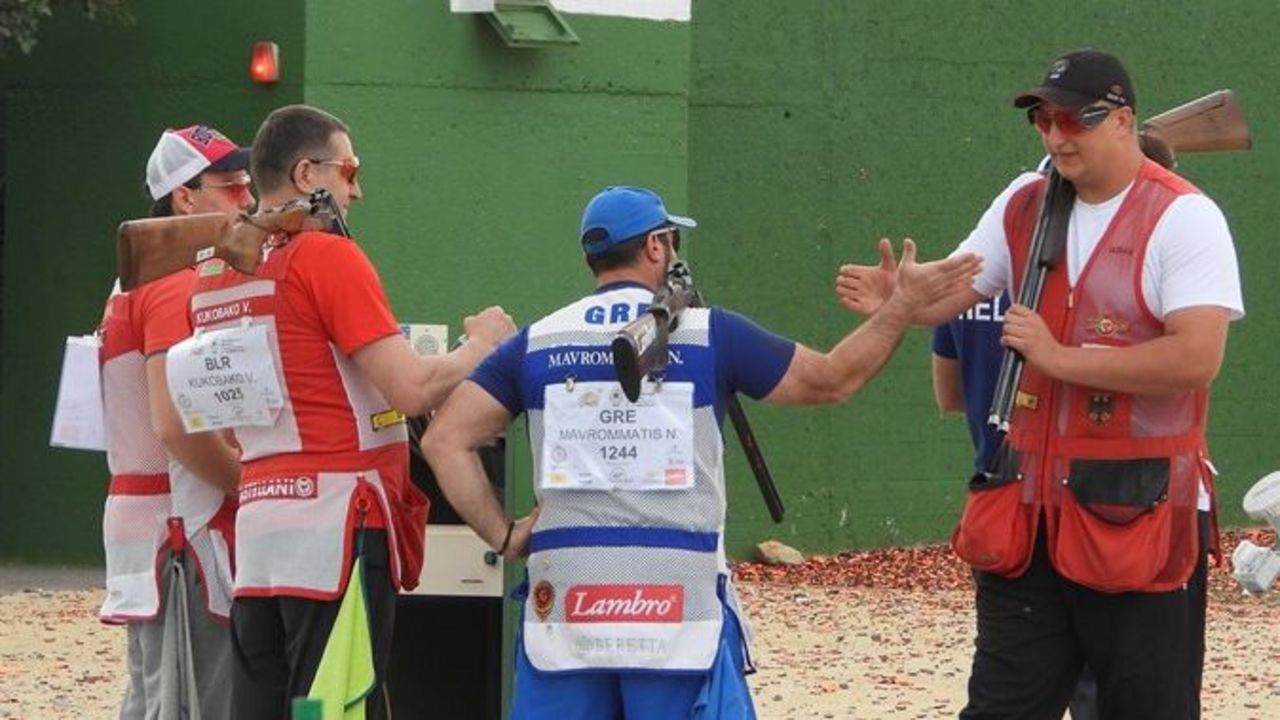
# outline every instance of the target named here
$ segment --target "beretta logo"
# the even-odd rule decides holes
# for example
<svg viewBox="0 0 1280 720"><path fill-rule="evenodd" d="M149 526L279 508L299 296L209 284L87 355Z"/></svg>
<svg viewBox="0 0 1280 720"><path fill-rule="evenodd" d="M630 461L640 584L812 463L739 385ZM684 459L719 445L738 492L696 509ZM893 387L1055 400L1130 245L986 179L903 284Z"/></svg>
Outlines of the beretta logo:
<svg viewBox="0 0 1280 720"><path fill-rule="evenodd" d="M673 623L682 621L684 588L680 585L577 585L569 588L565 598L565 618L567 622L589 623L616 622L640 622Z"/></svg>

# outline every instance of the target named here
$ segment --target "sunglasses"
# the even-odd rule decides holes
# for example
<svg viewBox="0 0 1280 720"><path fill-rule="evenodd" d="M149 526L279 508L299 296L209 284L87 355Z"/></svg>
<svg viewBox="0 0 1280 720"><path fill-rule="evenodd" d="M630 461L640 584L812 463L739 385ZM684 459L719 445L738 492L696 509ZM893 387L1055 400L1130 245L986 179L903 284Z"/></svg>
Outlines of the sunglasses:
<svg viewBox="0 0 1280 720"><path fill-rule="evenodd" d="M1099 126L1115 109L1104 105L1093 105L1076 109L1050 108L1040 103L1027 110L1028 121L1043 134L1048 134L1055 123L1061 133L1069 136L1082 134Z"/></svg>
<svg viewBox="0 0 1280 720"><path fill-rule="evenodd" d="M223 190L234 197L250 194L251 179L248 174L240 174L227 181L219 183L206 182L202 180L199 186L194 190L213 189Z"/></svg>
<svg viewBox="0 0 1280 720"><path fill-rule="evenodd" d="M669 226L657 229L650 232L650 236L654 237L661 242L668 242L676 253L680 251L680 240L681 238L679 228Z"/></svg>
<svg viewBox="0 0 1280 720"><path fill-rule="evenodd" d="M340 175L350 184L356 183L360 164L359 157L353 156L352 157L340 160L326 159L306 158L311 162L315 164L332 166L337 167Z"/></svg>

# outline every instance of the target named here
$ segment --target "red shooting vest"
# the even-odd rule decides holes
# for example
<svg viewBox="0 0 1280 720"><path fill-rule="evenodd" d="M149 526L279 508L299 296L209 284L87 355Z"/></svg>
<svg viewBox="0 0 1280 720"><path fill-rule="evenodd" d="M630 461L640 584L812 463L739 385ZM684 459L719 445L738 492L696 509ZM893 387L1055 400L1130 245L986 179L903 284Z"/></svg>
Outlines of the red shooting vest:
<svg viewBox="0 0 1280 720"><path fill-rule="evenodd" d="M971 490L951 543L957 554L978 569L1009 577L1021 576L1030 563L1042 513L1050 563L1065 578L1103 592L1167 591L1184 585L1199 559L1197 500L1201 480L1212 493L1212 475L1205 467L1205 425L1208 397L1204 390L1157 396L1104 391L1053 380L1027 366L1024 370L1006 443L1013 452L1001 479ZM1065 260L1047 275L1039 312L1059 342L1072 347L1125 347L1163 336L1165 326L1147 307L1142 294L1143 262L1153 230L1170 204L1180 195L1199 192L1193 185L1151 161L1146 162L1072 289ZM1032 235L1047 183L1042 178L1018 190L1010 199L1004 219L1017 288L1021 286Z"/></svg>
<svg viewBox="0 0 1280 720"><path fill-rule="evenodd" d="M285 405L272 427L236 427L244 468L237 528L236 597L284 595L326 600L339 597L346 585L351 564L351 531L359 525L387 529L393 583L407 590L417 586L423 559L427 499L409 479L407 435L403 421L348 356L337 347L327 329L305 318L309 296L288 289L291 265L299 251L311 243L351 241L309 231L271 248L254 276L236 272L215 259L202 264L190 308L195 329L234 326L244 320L266 326Z"/></svg>

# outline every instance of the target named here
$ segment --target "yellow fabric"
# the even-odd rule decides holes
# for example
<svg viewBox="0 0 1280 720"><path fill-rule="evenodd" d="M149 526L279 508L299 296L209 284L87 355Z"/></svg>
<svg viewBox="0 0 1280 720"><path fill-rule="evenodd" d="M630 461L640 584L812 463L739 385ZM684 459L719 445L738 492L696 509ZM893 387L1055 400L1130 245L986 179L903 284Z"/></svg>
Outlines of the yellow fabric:
<svg viewBox="0 0 1280 720"><path fill-rule="evenodd" d="M323 720L362 720L366 717L364 698L375 688L372 641L363 581L363 558L357 557L336 618L307 697L323 701Z"/></svg>

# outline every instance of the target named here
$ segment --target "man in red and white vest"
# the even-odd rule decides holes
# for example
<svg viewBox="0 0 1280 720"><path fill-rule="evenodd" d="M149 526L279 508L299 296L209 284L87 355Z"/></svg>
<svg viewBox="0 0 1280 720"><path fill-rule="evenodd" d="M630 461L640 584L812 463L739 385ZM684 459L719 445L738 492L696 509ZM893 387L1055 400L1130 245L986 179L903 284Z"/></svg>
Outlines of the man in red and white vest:
<svg viewBox="0 0 1280 720"><path fill-rule="evenodd" d="M121 713L121 718L155 718L173 698L161 693L161 650L167 636L186 631L166 621L168 577L180 563L188 600L191 663L203 718L230 718L230 633L227 625L231 601L233 516L240 468L235 450L219 435L185 435L165 383L167 349L192 334L186 307L196 278L192 268L124 293L115 290L107 303L102 324L101 358L110 481L103 522L108 594L99 614L103 622L127 625L129 682ZM148 161L146 178L155 216L215 213L234 215L253 205L248 172L248 153L214 130L201 125L163 132Z"/></svg>
<svg viewBox="0 0 1280 720"><path fill-rule="evenodd" d="M978 634L965 718L1061 717L1083 663L1096 677L1101 718L1197 718L1204 650L1207 556L1218 551L1213 515L1213 475L1205 437L1208 388L1221 367L1229 322L1244 315L1235 251L1227 223L1217 205L1186 180L1145 158L1139 146L1133 85L1118 59L1107 53L1085 49L1056 58L1039 86L1018 96L1059 174L1075 187L1064 260L1049 273L1038 312L1017 304L1007 312L1002 342L1027 359L998 477L973 483L951 546L976 569ZM982 255L986 263L973 288L934 305L918 320L934 325L1007 288L1017 292L1046 184L1045 176L1031 172L1016 179L993 203L958 250ZM874 307L893 277L874 268L846 265L838 282L845 304L863 312Z"/></svg>
<svg viewBox="0 0 1280 720"><path fill-rule="evenodd" d="M469 341L448 355L426 358L416 355L399 329L375 269L356 241L329 231L270 237L256 275L239 274L216 259L202 264L190 311L197 333L230 331L243 336L235 342L269 367L243 394L247 398L262 390L270 399L270 421L234 427L244 466L237 523L237 568L232 618L235 661L233 700L237 720L288 718L290 698L308 695L357 555L363 557L376 682L365 703L369 718L386 717L385 679L398 589L415 587L421 569L428 500L409 480L405 414L420 415L435 407L497 343L514 331L512 320L498 307L489 308L463 322ZM357 175L360 165L346 124L323 110L299 105L277 109L263 122L254 141L251 170L263 209L275 208L325 188L343 215L362 194Z"/></svg>

